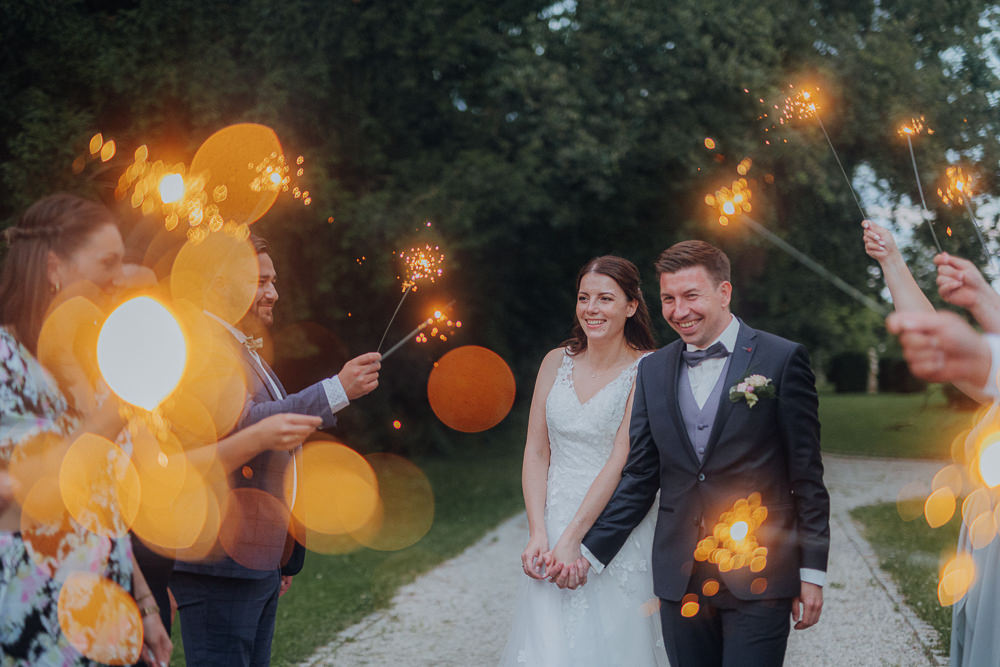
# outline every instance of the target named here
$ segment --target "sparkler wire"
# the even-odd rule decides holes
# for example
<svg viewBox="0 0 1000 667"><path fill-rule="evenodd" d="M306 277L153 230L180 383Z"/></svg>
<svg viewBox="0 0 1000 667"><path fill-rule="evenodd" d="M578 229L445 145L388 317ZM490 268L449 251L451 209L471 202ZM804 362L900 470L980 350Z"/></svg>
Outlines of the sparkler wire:
<svg viewBox="0 0 1000 667"><path fill-rule="evenodd" d="M915 158L911 139L909 134L906 134L911 160L923 209L925 213L929 212L925 199L919 174ZM931 221L928 216L925 220L931 232L934 243L939 253L943 251Z"/></svg>
<svg viewBox="0 0 1000 667"><path fill-rule="evenodd" d="M381 360L383 361L388 357L395 352L411 339L433 323L435 318L426 318L420 325L410 332L394 345L390 348L382 355ZM447 304L443 310L448 310L454 305L455 301L453 300Z"/></svg>
<svg viewBox="0 0 1000 667"><path fill-rule="evenodd" d="M847 183L855 202L858 207L863 219L867 219L868 217L862 206L849 177L830 138L818 113L815 117L831 149L837 164Z"/></svg>
<svg viewBox="0 0 1000 667"><path fill-rule="evenodd" d="M978 239L982 246L987 258L988 263L995 274L1000 275L996 266L994 256L987 246L976 216L971 206L970 198L967 196L963 198L965 206L971 220Z"/></svg>
<svg viewBox="0 0 1000 667"><path fill-rule="evenodd" d="M380 351L390 328L403 303L410 292L414 290L412 286L405 290L402 297L398 303L396 308L388 323L386 328L381 338L376 351Z"/></svg>
<svg viewBox="0 0 1000 667"><path fill-rule="evenodd" d="M743 213L742 218L753 230L822 277L828 280L842 291L866 307L882 316L886 316L889 310L844 281L807 255L803 253L780 237L776 235L754 219Z"/></svg>

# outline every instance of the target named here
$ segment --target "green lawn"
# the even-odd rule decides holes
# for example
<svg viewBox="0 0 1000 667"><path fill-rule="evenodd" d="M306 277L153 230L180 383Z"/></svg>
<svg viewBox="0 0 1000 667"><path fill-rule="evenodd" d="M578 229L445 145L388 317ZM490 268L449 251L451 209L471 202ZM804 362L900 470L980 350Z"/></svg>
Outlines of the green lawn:
<svg viewBox="0 0 1000 667"><path fill-rule="evenodd" d="M974 413L949 409L940 388L932 388L927 394L821 394L819 407L823 451L832 453L867 456L948 459L952 440L962 430L970 426Z"/></svg>
<svg viewBox="0 0 1000 667"><path fill-rule="evenodd" d="M479 435L454 434L454 444L462 449L450 455L417 462L431 482L435 495L435 518L431 530L418 544L398 552L379 552L363 549L347 555L330 556L308 553L303 571L295 578L291 590L281 599L272 650L272 666L295 664L307 658L316 648L329 642L341 631L377 609L387 606L397 588L462 551L499 523L523 507L520 486L520 470L526 414L513 413L499 428ZM173 627L174 654L170 664L185 665L178 618Z"/></svg>
<svg viewBox="0 0 1000 667"><path fill-rule="evenodd" d="M879 559L881 568L892 576L908 604L918 616L932 625L940 634L939 649L947 653L951 634L951 607L942 607L937 598L938 573L943 559L954 553L961 520L957 514L947 525L932 530L922 518L907 522L901 519L894 502L852 509L852 517L861 523L864 537L874 547Z"/></svg>

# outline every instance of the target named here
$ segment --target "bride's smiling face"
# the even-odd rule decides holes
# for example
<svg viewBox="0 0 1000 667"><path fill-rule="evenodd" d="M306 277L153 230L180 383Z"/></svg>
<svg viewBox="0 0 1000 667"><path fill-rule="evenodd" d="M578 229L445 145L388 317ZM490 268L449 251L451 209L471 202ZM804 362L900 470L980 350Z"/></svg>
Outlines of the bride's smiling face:
<svg viewBox="0 0 1000 667"><path fill-rule="evenodd" d="M584 275L580 282L577 298L576 316L589 341L623 335L626 320L635 313L638 303L634 300L629 300L623 290L614 279L606 275L592 272Z"/></svg>

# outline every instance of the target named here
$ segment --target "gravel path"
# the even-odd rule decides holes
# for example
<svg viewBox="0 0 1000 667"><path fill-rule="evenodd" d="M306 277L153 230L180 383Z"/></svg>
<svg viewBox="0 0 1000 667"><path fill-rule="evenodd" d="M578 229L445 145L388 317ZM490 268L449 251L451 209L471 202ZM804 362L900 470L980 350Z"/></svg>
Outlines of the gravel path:
<svg viewBox="0 0 1000 667"><path fill-rule="evenodd" d="M507 520L463 553L400 589L388 609L372 614L317 651L303 666L391 665L395 667L495 665L504 646L521 577L519 557L528 531L524 513ZM900 487L913 480L929 481L942 464L936 462L825 456L826 480L832 498L832 544L822 621L811 630L791 633L786 665L944 665L948 660L931 652L937 634L906 606L890 577L879 569L877 559L848 514L853 507L895 500Z"/></svg>

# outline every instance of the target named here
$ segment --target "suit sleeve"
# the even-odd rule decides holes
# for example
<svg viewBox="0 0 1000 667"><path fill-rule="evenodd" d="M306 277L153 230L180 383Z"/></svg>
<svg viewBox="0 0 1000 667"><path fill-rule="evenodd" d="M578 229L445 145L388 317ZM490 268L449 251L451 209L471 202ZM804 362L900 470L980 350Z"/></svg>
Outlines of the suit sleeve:
<svg viewBox="0 0 1000 667"><path fill-rule="evenodd" d="M830 539L829 515L830 511L829 495L823 481L823 467L820 450L820 425L818 417L818 400L813 373L810 366L808 354L803 346L797 345L786 363L778 389L779 409L779 426L787 458L789 478L797 515L797 532L801 567L826 572Z"/></svg>
<svg viewBox="0 0 1000 667"><path fill-rule="evenodd" d="M275 414L282 413L293 413L317 416L323 420L321 428L330 428L336 424L337 420L331 407L327 392L322 382L318 382L297 393L289 395L285 398L280 400L260 400L260 395L251 396L244 406L243 412L237 424L236 430L245 428Z"/></svg>
<svg viewBox="0 0 1000 667"><path fill-rule="evenodd" d="M630 451L622 473L622 478L609 502L582 541L584 546L603 564L607 565L619 551L631 532L645 517L659 489L659 455L650 430L643 379L643 369L646 363L640 363L637 375L629 430L630 442Z"/></svg>

